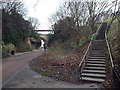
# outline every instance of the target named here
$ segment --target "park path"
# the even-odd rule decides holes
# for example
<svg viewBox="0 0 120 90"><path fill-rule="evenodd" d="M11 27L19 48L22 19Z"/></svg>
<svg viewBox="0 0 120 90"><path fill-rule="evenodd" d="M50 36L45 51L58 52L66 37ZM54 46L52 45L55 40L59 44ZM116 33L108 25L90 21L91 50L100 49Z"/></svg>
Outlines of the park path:
<svg viewBox="0 0 120 90"><path fill-rule="evenodd" d="M100 90L102 90L100 89L104 90L104 89L101 85L93 83L89 84L90 83L84 84L75 84L62 81L56 80L52 78L45 76L41 75L30 69L29 65L27 63L22 70L18 73L17 73L16 77L15 75L13 79L12 77L12 81L11 79L3 88L9 88L7 89L12 88L22 88L20 89L25 88L87 88L85 89L90 88L92 90L97 90L95 89Z"/></svg>
<svg viewBox="0 0 120 90"><path fill-rule="evenodd" d="M26 66L26 64L40 55L43 54L44 51L41 49L33 51L32 51L28 53L24 53L24 54L13 56L8 58L2 59L2 81L3 85L9 81L14 75L22 69L25 64Z"/></svg>

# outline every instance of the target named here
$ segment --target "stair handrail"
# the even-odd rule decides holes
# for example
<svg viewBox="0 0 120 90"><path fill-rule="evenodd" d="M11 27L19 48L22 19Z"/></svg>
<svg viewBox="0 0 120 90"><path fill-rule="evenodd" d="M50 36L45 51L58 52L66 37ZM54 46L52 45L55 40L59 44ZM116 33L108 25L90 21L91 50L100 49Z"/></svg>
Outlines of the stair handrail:
<svg viewBox="0 0 120 90"><path fill-rule="evenodd" d="M113 75L114 72L114 75L116 75L117 79L119 80L119 83L120 83L120 75L118 73L115 66L114 66L114 63L113 63L113 57L112 57L112 53L111 53L110 45L108 41L107 32L108 32L108 25L107 25L107 29L105 33L105 40L106 40L107 48L108 48L108 53L109 53L110 63L111 63L111 68L112 68L112 75ZM118 86L120 85L117 82ZM109 22L108 23L109 24ZM113 77L113 76L112 76Z"/></svg>
<svg viewBox="0 0 120 90"><path fill-rule="evenodd" d="M79 71L81 75L81 71L82 71L82 65L84 64L85 65L85 60L87 60L85 59L92 44L94 37L99 32L100 28L102 26L102 22L101 24L97 30L92 36L90 40L90 42L88 46L87 49L79 65ZM102 21L103 22L103 21Z"/></svg>
<svg viewBox="0 0 120 90"><path fill-rule="evenodd" d="M108 26L107 24L107 29L105 33L105 38L107 46L110 59L111 67L113 68L114 67L112 54L111 51L110 46L108 40L107 34L108 30Z"/></svg>

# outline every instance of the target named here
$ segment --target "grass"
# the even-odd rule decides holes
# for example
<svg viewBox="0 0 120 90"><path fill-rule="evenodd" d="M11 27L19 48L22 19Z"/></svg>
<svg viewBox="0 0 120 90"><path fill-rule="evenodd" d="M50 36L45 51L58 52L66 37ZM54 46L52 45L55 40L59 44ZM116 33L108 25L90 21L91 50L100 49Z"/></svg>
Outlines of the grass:
<svg viewBox="0 0 120 90"><path fill-rule="evenodd" d="M112 40L113 42L116 37L117 37L118 33L118 22L115 20L111 26L109 31L108 32L107 36L108 36L109 43L111 44Z"/></svg>
<svg viewBox="0 0 120 90"><path fill-rule="evenodd" d="M32 69L37 72L43 75L55 78L55 79L57 78L59 80L65 80L63 81L78 83L77 80L78 82L78 73L79 73L77 69L78 69L78 66L81 60L82 60L83 54L86 49L88 43L87 43L80 48L78 49L84 49L80 51L83 51L81 52L76 52L76 49L71 47L69 44L69 40L68 42L60 43L62 44L58 43L54 47L48 48L48 49L46 53L39 57L35 60L33 60L30 64L31 69Z"/></svg>
<svg viewBox="0 0 120 90"><path fill-rule="evenodd" d="M110 17L104 20L102 21L105 22L110 22L112 19L112 17Z"/></svg>
<svg viewBox="0 0 120 90"><path fill-rule="evenodd" d="M95 25L97 28L96 32L93 34L93 40L95 40L96 39L100 28L102 24L102 23L97 24L99 23L95 24Z"/></svg>
<svg viewBox="0 0 120 90"><path fill-rule="evenodd" d="M43 75L52 76L56 73L53 71L43 70L42 67L36 65L32 65L31 68L32 69L39 73L41 72Z"/></svg>
<svg viewBox="0 0 120 90"><path fill-rule="evenodd" d="M48 53L52 55L61 56L65 56L71 54L72 54L72 50L70 48L67 43L62 43L64 44L59 44L55 47L49 48L49 49Z"/></svg>
<svg viewBox="0 0 120 90"><path fill-rule="evenodd" d="M38 73L40 69L41 71L41 68L37 66L35 66L35 65L31 67L32 69L37 71Z"/></svg>
<svg viewBox="0 0 120 90"><path fill-rule="evenodd" d="M111 49L111 51L113 58L114 65L118 68L118 69L120 73L120 63L119 58L120 60L120 53L119 55L120 49L119 50L120 45L119 47L120 43L119 41L120 35L119 37L120 32L119 34L119 28L118 28L120 24L120 23L118 23L117 19L115 19L111 26L110 27L110 28L107 35L108 37L109 44Z"/></svg>
<svg viewBox="0 0 120 90"><path fill-rule="evenodd" d="M50 76L56 75L55 74L55 72L46 70L47 71L42 71L43 75Z"/></svg>

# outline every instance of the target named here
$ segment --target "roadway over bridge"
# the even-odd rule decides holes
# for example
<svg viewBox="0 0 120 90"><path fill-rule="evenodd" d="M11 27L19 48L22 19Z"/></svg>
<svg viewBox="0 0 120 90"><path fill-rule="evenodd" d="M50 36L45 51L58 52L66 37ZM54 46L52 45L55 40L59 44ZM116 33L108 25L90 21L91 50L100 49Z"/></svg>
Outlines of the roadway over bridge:
<svg viewBox="0 0 120 90"><path fill-rule="evenodd" d="M45 33L45 32L49 34L54 34L54 31L52 30L34 30L35 32L40 33Z"/></svg>

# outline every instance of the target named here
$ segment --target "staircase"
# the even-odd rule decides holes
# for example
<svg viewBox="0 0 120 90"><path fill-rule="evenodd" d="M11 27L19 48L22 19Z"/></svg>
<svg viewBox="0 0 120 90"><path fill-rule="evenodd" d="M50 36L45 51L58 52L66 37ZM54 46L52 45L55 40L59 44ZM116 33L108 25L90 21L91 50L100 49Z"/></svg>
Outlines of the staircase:
<svg viewBox="0 0 120 90"><path fill-rule="evenodd" d="M81 80L83 81L96 82L100 82L100 83L105 81L106 77L106 63L105 58L106 60L105 53L105 42L104 40L105 26L107 24L103 23L101 28L100 29L99 33L96 40L92 41L91 46L91 47L88 52L89 52L86 56L85 64L83 68L82 66L83 69L81 69Z"/></svg>

